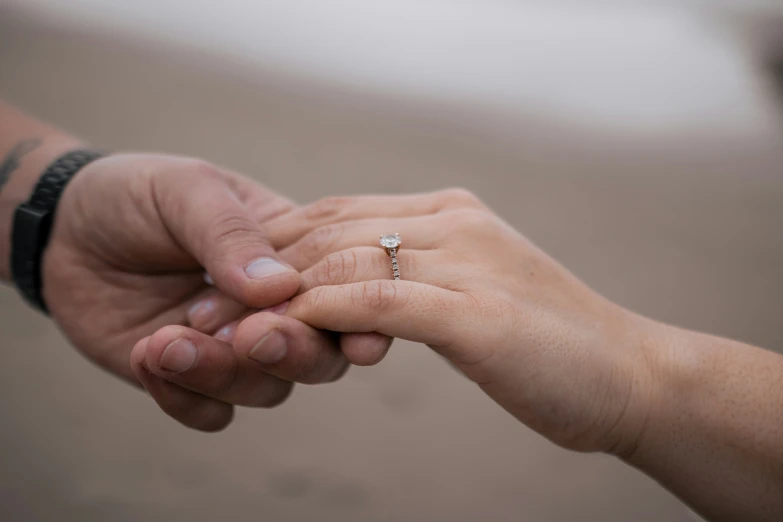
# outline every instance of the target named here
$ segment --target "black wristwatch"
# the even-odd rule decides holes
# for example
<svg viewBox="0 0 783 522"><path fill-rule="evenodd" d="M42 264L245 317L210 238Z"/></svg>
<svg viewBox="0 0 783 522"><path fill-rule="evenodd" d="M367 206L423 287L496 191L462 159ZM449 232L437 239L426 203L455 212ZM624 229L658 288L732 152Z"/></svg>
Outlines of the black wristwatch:
<svg viewBox="0 0 783 522"><path fill-rule="evenodd" d="M91 162L103 156L100 152L89 150L75 150L61 156L48 166L37 183L29 200L18 207L14 215L11 243L11 269L13 280L22 296L34 307L48 314L48 310L42 296L42 276L41 271L43 254L47 245L54 219L56 208L65 187L77 172Z"/></svg>

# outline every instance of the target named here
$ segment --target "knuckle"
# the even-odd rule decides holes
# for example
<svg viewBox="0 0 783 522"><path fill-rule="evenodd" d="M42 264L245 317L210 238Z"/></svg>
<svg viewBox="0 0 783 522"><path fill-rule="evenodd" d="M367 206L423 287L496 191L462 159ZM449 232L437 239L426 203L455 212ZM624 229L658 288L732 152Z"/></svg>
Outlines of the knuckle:
<svg viewBox="0 0 783 522"><path fill-rule="evenodd" d="M305 210L305 217L314 221L321 221L334 219L339 217L345 209L349 207L354 198L347 196L331 196L319 200L308 206Z"/></svg>
<svg viewBox="0 0 783 522"><path fill-rule="evenodd" d="M327 255L320 264L316 272L316 282L320 285L334 285L352 281L356 273L358 262L356 253L351 250L346 250Z"/></svg>
<svg viewBox="0 0 783 522"><path fill-rule="evenodd" d="M225 179L223 173L219 168L204 160L186 157L187 158L174 158L160 166L141 169L131 190L130 197L145 199L151 191L154 199L169 207L173 205L172 212L180 213L184 207L185 194L183 188L199 182L205 182L217 180L221 181Z"/></svg>
<svg viewBox="0 0 783 522"><path fill-rule="evenodd" d="M182 172L186 175L191 176L195 175L201 177L209 179L223 179L223 172L216 166L209 162L198 158L189 158L183 161Z"/></svg>
<svg viewBox="0 0 783 522"><path fill-rule="evenodd" d="M477 230L481 232L486 233L492 221L492 216L483 211L474 209L462 209L450 213L448 222L456 229L467 231Z"/></svg>
<svg viewBox="0 0 783 522"><path fill-rule="evenodd" d="M452 208L475 208L483 206L478 197L472 192L464 188L459 187L455 188L449 188L438 193L441 198L445 201L447 207Z"/></svg>
<svg viewBox="0 0 783 522"><path fill-rule="evenodd" d="M258 229L256 225L243 216L233 211L226 211L217 215L213 218L209 228L211 241L221 247L227 248L231 251L239 250L257 242Z"/></svg>
<svg viewBox="0 0 783 522"><path fill-rule="evenodd" d="M303 294L297 298L302 304L303 309L310 311L317 310L319 309L319 305L324 303L325 294L324 291L325 286L316 286Z"/></svg>
<svg viewBox="0 0 783 522"><path fill-rule="evenodd" d="M399 302L402 297L399 294L397 285L392 281L388 280L373 280L356 285L351 294L351 299L352 305L366 309L382 312L400 304Z"/></svg>
<svg viewBox="0 0 783 522"><path fill-rule="evenodd" d="M301 296L305 302L303 304L305 309L309 310L314 314L321 310L329 310L333 309L340 299L328 286L320 286L310 290Z"/></svg>
<svg viewBox="0 0 783 522"><path fill-rule="evenodd" d="M344 224L334 224L316 228L307 234L301 241L300 247L312 260L319 260L326 254L334 252L342 237L345 229Z"/></svg>
<svg viewBox="0 0 783 522"><path fill-rule="evenodd" d="M496 318L500 316L504 313L499 300L491 296L481 295L482 294L477 295L467 292L463 294L464 298L464 305L471 315L478 317Z"/></svg>

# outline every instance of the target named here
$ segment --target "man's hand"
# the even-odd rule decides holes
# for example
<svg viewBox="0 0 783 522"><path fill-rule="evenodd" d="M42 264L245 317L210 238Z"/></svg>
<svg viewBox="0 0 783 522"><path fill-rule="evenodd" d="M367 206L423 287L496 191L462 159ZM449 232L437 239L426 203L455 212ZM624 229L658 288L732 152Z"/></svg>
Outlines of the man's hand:
<svg viewBox="0 0 783 522"><path fill-rule="evenodd" d="M159 155L127 155L108 156L85 167L64 191L43 267L44 297L55 321L78 349L102 367L133 382L141 382L164 410L188 426L205 430L222 429L232 418L233 404L265 407L278 404L290 393L291 381L314 383L332 381L344 373L348 363L336 337L275 313L259 313L260 328L267 331L265 342L249 353L236 354L229 343L236 323L249 309L262 309L283 303L300 289L299 274L276 253L286 244L270 245L262 224L293 210L293 203L245 178L199 160ZM343 336L346 353L360 353L356 362L380 360L390 341L378 335ZM214 289L204 282L205 270L214 281Z"/></svg>

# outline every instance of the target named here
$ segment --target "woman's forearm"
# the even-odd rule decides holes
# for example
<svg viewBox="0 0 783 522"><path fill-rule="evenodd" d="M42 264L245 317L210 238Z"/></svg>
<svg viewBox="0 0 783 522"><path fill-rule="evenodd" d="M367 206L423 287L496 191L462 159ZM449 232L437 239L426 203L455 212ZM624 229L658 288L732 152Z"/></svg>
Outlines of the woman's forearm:
<svg viewBox="0 0 783 522"><path fill-rule="evenodd" d="M0 100L0 281L10 280L9 260L10 256L10 238L14 211L17 206L28 198L38 178L49 163L66 151L75 148L80 144L79 140L40 122L5 103Z"/></svg>
<svg viewBox="0 0 783 522"><path fill-rule="evenodd" d="M656 367L658 396L651 408L647 426L634 452L626 457L627 462L647 473L691 505L710 520L727 521L783 521L783 363L783 356L738 342L666 326L658 326L658 351L653 363Z"/></svg>

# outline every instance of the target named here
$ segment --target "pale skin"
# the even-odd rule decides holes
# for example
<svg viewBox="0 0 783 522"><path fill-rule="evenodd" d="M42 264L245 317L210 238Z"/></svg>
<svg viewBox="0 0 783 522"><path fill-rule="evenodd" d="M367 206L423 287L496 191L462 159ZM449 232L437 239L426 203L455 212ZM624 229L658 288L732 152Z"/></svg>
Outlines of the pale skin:
<svg viewBox="0 0 783 522"><path fill-rule="evenodd" d="M63 196L44 269L45 297L55 320L78 349L110 371L143 385L164 411L192 428L219 429L229 422L232 405L270 405L289 392L290 380L319 383L339 377L349 361L366 364L380 361L392 336L426 344L449 360L511 414L558 445L574 450L610 453L653 477L711 521L780 521L783 517L783 356L756 347L665 325L625 310L590 289L462 189L419 195L330 198L301 209L233 173L195 160L149 155L119 155L98 161L79 174ZM23 199L47 162L79 142L0 105L0 150L8 150L28 135L43 136L41 148L27 154L13 179L0 190L0 276L7 278L9 209ZM404 242L398 257L403 281L392 281L389 257L378 244L378 234L399 232ZM274 259L289 268L253 280L244 269L257 259ZM181 342L189 341L197 352L192 359L185 358ZM218 288L208 288L200 277L206 268ZM349 334L338 342L325 330ZM179 371L164 369L166 357ZM270 310L251 314L248 310L271 306Z"/></svg>
<svg viewBox="0 0 783 522"><path fill-rule="evenodd" d="M291 300L284 314L317 327L346 332L376 332L423 343L448 359L513 416L555 443L572 450L611 453L653 477L711 521L780 521L783 513L783 356L741 343L669 326L632 313L595 293L465 191L457 190L430 195L438 212L425 211L420 196L395 198L369 196L316 203L324 219L307 223L301 240L290 248L306 259L323 258L302 272L301 294ZM367 246L373 230L398 230L404 242L397 256L403 281L392 281L389 258L380 247ZM239 352L258 343L255 320L252 316L240 324L234 342ZM308 214L307 207L270 223L278 228L301 226L297 214ZM325 212L323 206L333 204L334 212Z"/></svg>

